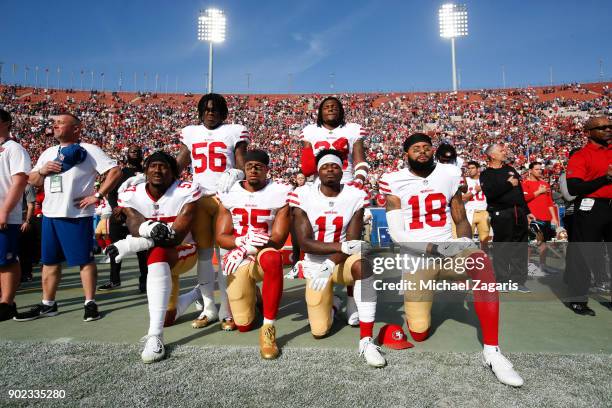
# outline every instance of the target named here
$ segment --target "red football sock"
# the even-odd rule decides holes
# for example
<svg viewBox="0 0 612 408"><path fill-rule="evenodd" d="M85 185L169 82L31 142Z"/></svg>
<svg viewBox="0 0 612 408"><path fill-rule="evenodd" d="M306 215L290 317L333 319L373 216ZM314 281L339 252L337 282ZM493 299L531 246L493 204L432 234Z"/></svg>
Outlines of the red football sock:
<svg viewBox="0 0 612 408"><path fill-rule="evenodd" d="M105 244L105 247L108 246L112 244L112 241L109 237L104 240Z"/></svg>
<svg viewBox="0 0 612 408"><path fill-rule="evenodd" d="M104 250L106 247L107 246L105 240L101 238L99 238L96 240L99 247Z"/></svg>
<svg viewBox="0 0 612 408"><path fill-rule="evenodd" d="M259 264L264 272L262 289L263 305L263 317L270 320L275 320L277 314L283 289L283 279L282 256L280 251L273 249L266 249L259 257Z"/></svg>
<svg viewBox="0 0 612 408"><path fill-rule="evenodd" d="M498 344L499 308L499 295L496 289L491 292L484 290L473 290L474 302L475 311L479 319L483 336L483 344L497 346ZM473 267L467 270L468 276L473 280L477 279L483 284L495 284L495 279L492 265L488 256L481 252L470 255L467 259L473 259L472 263Z"/></svg>
<svg viewBox="0 0 612 408"><path fill-rule="evenodd" d="M360 331L360 339L366 337L373 337L373 332L374 322L364 322L360 321L359 323Z"/></svg>
<svg viewBox="0 0 612 408"><path fill-rule="evenodd" d="M426 330L426 331L419 333L420 332L415 332L409 329L411 336L415 341L420 342L424 341L428 338L429 334L429 329Z"/></svg>

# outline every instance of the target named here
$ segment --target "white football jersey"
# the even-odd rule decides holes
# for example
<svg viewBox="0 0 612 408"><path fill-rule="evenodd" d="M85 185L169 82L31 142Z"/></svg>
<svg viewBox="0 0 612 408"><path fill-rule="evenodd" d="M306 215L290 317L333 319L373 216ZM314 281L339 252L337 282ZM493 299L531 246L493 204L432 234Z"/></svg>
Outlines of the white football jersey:
<svg viewBox="0 0 612 408"><path fill-rule="evenodd" d="M473 194L472 198L469 201L465 202L466 211L471 212L478 210L487 210L487 203L486 198L481 189L480 193L475 191L475 187L480 184L479 179L473 179L470 177L466 177L467 187L468 188L467 192Z"/></svg>
<svg viewBox="0 0 612 408"><path fill-rule="evenodd" d="M367 131L359 125L354 123L347 123L346 125L330 130L322 126L313 125L309 125L304 128L300 136L300 139L311 144L315 155L321 150L326 149L335 149L346 153L347 158L343 163L343 176L341 182L345 184L353 180L353 174L354 170L353 163L353 146L355 142L362 139L367 136Z"/></svg>
<svg viewBox="0 0 612 408"><path fill-rule="evenodd" d="M303 210L307 215L313 230L313 239L323 242L346 242L346 230L354 214L359 210L369 205L367 192L354 187L345 185L339 195L335 197L329 197L321 193L319 184L299 186L294 192L289 194L289 205ZM328 256L305 253L305 260L320 263L324 261Z"/></svg>
<svg viewBox="0 0 612 408"><path fill-rule="evenodd" d="M207 195L217 193L217 181L225 171L235 167L235 157L234 152L237 145L242 142L249 143L250 139L249 134L245 126L236 124L223 124L217 128L211 130L202 125L196 125L188 126L182 129L180 138L182 143L189 149L191 156L191 162L193 169L193 181L199 184Z"/></svg>
<svg viewBox="0 0 612 408"><path fill-rule="evenodd" d="M118 206L135 209L148 220L161 221L165 222L171 225L175 220L185 204L197 201L202 195L202 190L197 184L190 182L176 180L159 200L155 201L146 188L147 183L142 183L135 185L126 187L118 193ZM190 233L183 241L188 242L192 241Z"/></svg>
<svg viewBox="0 0 612 408"><path fill-rule="evenodd" d="M262 230L267 233L271 234L273 223L276 215L279 210L287 205L288 194L293 190L292 186L288 184L270 181L263 189L255 192L250 192L243 188L243 182L234 183L229 192L218 194L222 205L231 213L234 229L234 234L236 237L246 235L249 230Z"/></svg>
<svg viewBox="0 0 612 408"><path fill-rule="evenodd" d="M379 182L380 192L397 196L401 201L401 208L404 213L404 230L408 232L411 242L443 242L452 238L452 229L450 207L451 200L458 190L461 178L461 170L454 165L438 163L432 173L426 178L419 177L406 168L393 172L383 174Z"/></svg>

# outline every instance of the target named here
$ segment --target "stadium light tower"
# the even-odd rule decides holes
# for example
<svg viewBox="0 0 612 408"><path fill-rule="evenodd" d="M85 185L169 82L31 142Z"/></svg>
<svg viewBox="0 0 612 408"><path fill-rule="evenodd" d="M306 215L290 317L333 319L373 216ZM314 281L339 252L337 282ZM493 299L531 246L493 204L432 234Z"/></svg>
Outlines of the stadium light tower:
<svg viewBox="0 0 612 408"><path fill-rule="evenodd" d="M226 30L226 18L222 10L214 8L210 8L201 11L198 20L198 40L208 42L209 44L209 56L208 93L213 92L213 43L220 43L225 40Z"/></svg>
<svg viewBox="0 0 612 408"><path fill-rule="evenodd" d="M455 38L468 36L468 22L467 9L466 5L461 5L449 3L441 6L439 12L440 36L443 38L451 38L452 66L453 91L457 91L457 77L455 51Z"/></svg>

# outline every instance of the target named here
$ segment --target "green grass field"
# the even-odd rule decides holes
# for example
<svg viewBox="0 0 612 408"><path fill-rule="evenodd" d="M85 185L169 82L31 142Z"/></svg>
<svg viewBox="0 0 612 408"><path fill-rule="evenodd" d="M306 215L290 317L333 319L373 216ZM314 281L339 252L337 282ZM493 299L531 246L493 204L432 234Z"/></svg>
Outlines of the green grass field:
<svg viewBox="0 0 612 408"><path fill-rule="evenodd" d="M433 307L433 333L430 339L406 351L385 350L388 366L383 369L368 368L357 352L358 330L336 321L332 336L316 342L309 333L303 298L303 281L287 281L277 324L278 341L283 353L277 361L261 361L257 347L258 329L248 333L220 332L218 324L199 330L193 330L188 322L198 314L192 309L164 334L168 357L160 363L145 366L140 360L139 338L146 333L148 322L145 296L137 293L135 260L127 260L121 289L96 296L104 318L87 324L82 321L82 293L77 271L73 268L66 270L58 294L59 316L22 323L10 321L0 323L0 406L134 406L138 407L245 406L336 406L500 407L511 406L540 407L612 407L612 312L600 305L596 296L590 303L597 313L596 317L575 316L551 295L539 300L536 295L502 294L500 344L526 382L520 390L499 384L490 370L481 365L477 321L469 302L438 302ZM9 398L9 390L64 389L67 396L62 400L17 400ZM22 286L16 298L21 311L40 301L40 280ZM387 322L402 323L401 304L380 303L375 331ZM528 283L541 294L550 282L540 279ZM192 273L181 279L185 290L196 282ZM107 265L99 265L101 283L108 275Z"/></svg>

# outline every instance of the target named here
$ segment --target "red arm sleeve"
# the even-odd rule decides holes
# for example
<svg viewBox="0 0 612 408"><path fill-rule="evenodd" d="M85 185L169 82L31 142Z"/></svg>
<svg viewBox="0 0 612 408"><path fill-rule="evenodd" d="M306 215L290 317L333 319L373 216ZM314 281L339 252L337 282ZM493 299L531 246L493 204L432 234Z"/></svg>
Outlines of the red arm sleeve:
<svg viewBox="0 0 612 408"><path fill-rule="evenodd" d="M313 149L310 145L309 147L303 147L301 157L301 168L302 172L306 177L310 176L314 174L316 170L315 156L314 155Z"/></svg>

